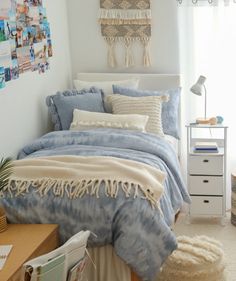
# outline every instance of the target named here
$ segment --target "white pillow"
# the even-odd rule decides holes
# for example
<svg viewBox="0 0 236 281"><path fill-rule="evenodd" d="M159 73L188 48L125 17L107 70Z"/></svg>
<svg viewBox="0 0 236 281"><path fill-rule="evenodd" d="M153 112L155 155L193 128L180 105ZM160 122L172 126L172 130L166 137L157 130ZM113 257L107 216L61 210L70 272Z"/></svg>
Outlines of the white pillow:
<svg viewBox="0 0 236 281"><path fill-rule="evenodd" d="M117 115L105 113L92 112L79 110L74 108L73 116L73 120L70 127L70 130L83 130L97 128L112 128L125 129L145 132L145 128L147 124L149 117L147 116L134 114L124 115Z"/></svg>
<svg viewBox="0 0 236 281"><path fill-rule="evenodd" d="M154 133L164 137L162 125L162 118L161 120L162 113L162 101L168 101L169 97L168 95L162 96L155 96L135 97L131 97L115 94L117 95L111 95L107 97L108 102L110 102L112 106L112 110L114 114L137 114L149 116L149 119L146 128L146 132Z"/></svg>
<svg viewBox="0 0 236 281"><path fill-rule="evenodd" d="M103 90L105 96L113 94L113 87L112 87L114 84L117 85L134 89L138 89L139 83L139 79L133 78L132 79L115 81L88 81L74 80L74 84L76 89L79 91L80 91L83 89L94 87L96 87Z"/></svg>
<svg viewBox="0 0 236 281"><path fill-rule="evenodd" d="M113 86L114 84L120 86L129 88L137 90L139 85L139 79L133 78L131 79L126 80L110 81L88 81L74 80L74 84L76 89L79 91L80 91L83 89L92 88L90 87L95 87L102 90L104 94L104 107L106 112L111 113L112 113L112 111L111 104L105 100L105 96L106 97L113 94Z"/></svg>

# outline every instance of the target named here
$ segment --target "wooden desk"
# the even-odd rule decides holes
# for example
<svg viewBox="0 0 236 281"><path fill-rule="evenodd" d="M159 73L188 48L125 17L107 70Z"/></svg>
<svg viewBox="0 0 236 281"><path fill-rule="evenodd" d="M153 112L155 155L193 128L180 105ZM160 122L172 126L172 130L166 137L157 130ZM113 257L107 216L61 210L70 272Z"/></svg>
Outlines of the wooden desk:
<svg viewBox="0 0 236 281"><path fill-rule="evenodd" d="M0 281L19 281L21 269L22 265L28 260L41 255L49 252L55 249L58 245L58 225L48 224L9 224L8 229L4 232L0 233L0 245L14 245L2 270L0 270Z"/></svg>

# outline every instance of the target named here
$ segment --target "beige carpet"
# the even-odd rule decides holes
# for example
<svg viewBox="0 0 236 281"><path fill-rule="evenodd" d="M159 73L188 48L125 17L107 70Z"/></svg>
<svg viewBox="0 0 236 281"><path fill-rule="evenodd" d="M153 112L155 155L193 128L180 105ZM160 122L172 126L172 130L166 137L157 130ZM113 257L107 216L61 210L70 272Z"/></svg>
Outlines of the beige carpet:
<svg viewBox="0 0 236 281"><path fill-rule="evenodd" d="M226 221L225 226L221 225L218 219L193 219L189 225L184 215L180 216L174 228L174 232L178 235L185 235L189 236L200 235L206 235L214 238L220 241L223 245L226 257L227 269L227 281L236 281L236 227L230 223L230 213L228 213Z"/></svg>

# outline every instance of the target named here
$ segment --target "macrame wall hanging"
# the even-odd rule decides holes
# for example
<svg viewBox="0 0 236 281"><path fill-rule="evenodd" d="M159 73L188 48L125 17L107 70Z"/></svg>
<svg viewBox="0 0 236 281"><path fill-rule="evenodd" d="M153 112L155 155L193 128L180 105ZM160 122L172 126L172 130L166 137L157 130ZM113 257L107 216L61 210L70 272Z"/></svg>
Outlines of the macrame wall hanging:
<svg viewBox="0 0 236 281"><path fill-rule="evenodd" d="M151 35L151 0L100 0L99 22L101 25L101 33L107 43L108 49L108 65L111 67L116 67L117 65L116 53L115 48L117 43L120 42L125 46L125 66L128 67L135 65L132 48L135 42L140 42L144 48L143 55L143 62L144 66L150 66L151 64L149 46Z"/></svg>

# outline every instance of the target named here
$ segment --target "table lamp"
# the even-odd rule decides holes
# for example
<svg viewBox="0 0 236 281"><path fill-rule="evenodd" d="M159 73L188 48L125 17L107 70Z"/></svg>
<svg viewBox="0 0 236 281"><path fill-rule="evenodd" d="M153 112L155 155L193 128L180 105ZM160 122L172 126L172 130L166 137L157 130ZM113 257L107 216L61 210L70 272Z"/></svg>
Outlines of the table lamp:
<svg viewBox="0 0 236 281"><path fill-rule="evenodd" d="M207 124L211 123L209 118L206 117L207 99L207 93L205 85L206 77L205 77L201 75L198 79L196 83L191 87L190 91L195 94L199 96L203 96L201 95L205 94L205 111L204 118L198 118L196 119L196 123L201 124Z"/></svg>

